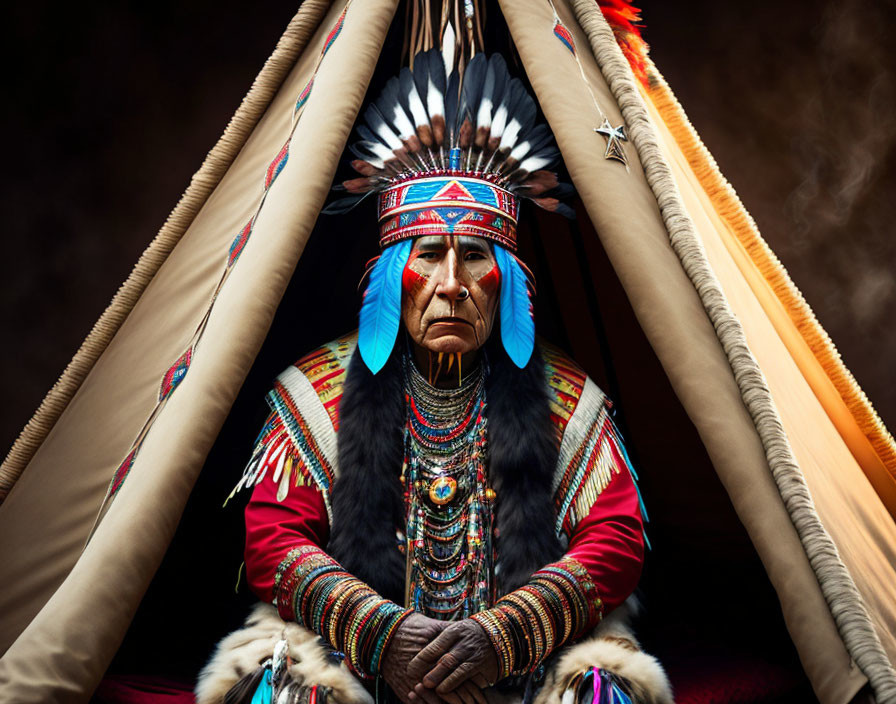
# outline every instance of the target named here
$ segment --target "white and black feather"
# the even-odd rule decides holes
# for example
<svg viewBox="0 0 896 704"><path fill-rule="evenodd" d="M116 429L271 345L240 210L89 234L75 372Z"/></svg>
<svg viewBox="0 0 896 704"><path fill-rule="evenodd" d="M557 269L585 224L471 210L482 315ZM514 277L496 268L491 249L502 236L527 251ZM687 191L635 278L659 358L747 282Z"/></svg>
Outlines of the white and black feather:
<svg viewBox="0 0 896 704"><path fill-rule="evenodd" d="M395 181L429 172L450 173L451 153L460 154L460 172L485 178L554 211L571 212L566 206L557 206L557 198L567 194L548 171L561 157L547 124L537 124L537 105L519 78L512 77L502 56L477 53L466 66L462 78L454 66L454 31L449 22L444 34L445 48L421 52L414 58L413 69L403 67L398 76L390 79L378 97L365 111L358 132L362 140L349 145L358 160L352 164L365 177L344 182L344 190L353 194L329 205L324 212L343 212L372 192L378 192Z"/></svg>

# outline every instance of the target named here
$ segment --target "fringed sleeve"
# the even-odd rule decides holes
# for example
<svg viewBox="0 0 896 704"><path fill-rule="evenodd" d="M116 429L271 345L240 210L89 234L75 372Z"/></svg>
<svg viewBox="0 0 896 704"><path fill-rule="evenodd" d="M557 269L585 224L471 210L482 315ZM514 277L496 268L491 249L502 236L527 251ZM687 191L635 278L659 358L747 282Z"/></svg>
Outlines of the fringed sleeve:
<svg viewBox="0 0 896 704"><path fill-rule="evenodd" d="M249 585L258 596L269 603L276 603L274 584L277 569L291 549L309 546L325 547L329 539L331 514L329 496L335 473L335 426L338 422L337 408L341 390L342 342L338 341L315 351L281 373L266 397L271 412L257 438L252 453L234 493L242 489L253 491L244 516L247 530L245 556Z"/></svg>
<svg viewBox="0 0 896 704"><path fill-rule="evenodd" d="M251 489L252 495L245 512L246 532L245 560L250 589L266 602L275 603L273 584L277 567L289 550L306 545L326 546L329 536L329 480L313 450L316 444L298 409L289 410L281 399L287 396L279 382L268 396L268 402L275 410L271 413L258 436L251 458L235 491L245 488Z"/></svg>
<svg viewBox="0 0 896 704"><path fill-rule="evenodd" d="M567 555L583 565L600 596L603 613L608 613L622 603L634 589L640 576L646 540L643 527L646 515L635 481L636 475L620 433L611 416L612 404L590 379L586 379L576 407L567 425L561 443L560 462L555 480L556 531L569 540Z"/></svg>
<svg viewBox="0 0 896 704"><path fill-rule="evenodd" d="M645 542L638 494L631 476L627 470L615 474L594 502L587 515L577 523L570 539L567 556L573 558L585 568L600 597L603 614L608 614L625 600L636 587L642 570Z"/></svg>

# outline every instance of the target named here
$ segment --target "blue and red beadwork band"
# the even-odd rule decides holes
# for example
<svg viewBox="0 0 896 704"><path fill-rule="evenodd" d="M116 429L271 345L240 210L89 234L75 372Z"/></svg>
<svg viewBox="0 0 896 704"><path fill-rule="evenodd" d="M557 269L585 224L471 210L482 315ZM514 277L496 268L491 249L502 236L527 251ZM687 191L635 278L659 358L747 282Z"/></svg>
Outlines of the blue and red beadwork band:
<svg viewBox="0 0 896 704"><path fill-rule="evenodd" d="M493 241L511 251L516 251L516 230L519 207L519 199L509 191L490 180L489 175L472 176L456 172L446 172L411 178L394 184L379 194L380 247L384 248L401 240L428 235L450 235L480 237Z"/></svg>

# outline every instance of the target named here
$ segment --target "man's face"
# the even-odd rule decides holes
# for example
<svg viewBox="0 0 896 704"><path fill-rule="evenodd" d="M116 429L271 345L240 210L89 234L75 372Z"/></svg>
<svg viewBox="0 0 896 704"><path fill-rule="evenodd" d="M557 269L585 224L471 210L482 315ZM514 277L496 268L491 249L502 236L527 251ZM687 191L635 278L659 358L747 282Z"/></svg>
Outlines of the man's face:
<svg viewBox="0 0 896 704"><path fill-rule="evenodd" d="M466 236L426 236L416 239L403 275L402 318L408 332L415 343L433 353L464 354L480 348L491 333L498 302L500 273L490 244L484 239Z"/></svg>

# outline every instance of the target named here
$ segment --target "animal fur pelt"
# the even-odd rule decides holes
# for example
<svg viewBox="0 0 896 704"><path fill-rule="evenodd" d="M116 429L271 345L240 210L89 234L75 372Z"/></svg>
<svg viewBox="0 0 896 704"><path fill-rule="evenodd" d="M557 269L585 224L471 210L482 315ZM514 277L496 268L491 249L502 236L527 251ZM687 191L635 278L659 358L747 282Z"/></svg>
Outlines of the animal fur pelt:
<svg viewBox="0 0 896 704"><path fill-rule="evenodd" d="M340 474L332 489L333 524L328 552L349 571L386 598L402 603L406 561L396 548L396 532L405 528L403 490L398 479L402 463L402 429L406 421L400 355L394 349L387 364L374 376L356 351L349 365L341 403L338 445ZM524 584L534 571L560 558L564 551L554 531L555 515L551 500L551 481L559 453L550 420L549 399L543 358L537 345L525 369L518 369L498 342L488 341L487 357L490 370L486 384L490 479L499 497L497 519L498 588L501 595ZM400 337L396 345L406 344Z"/></svg>
<svg viewBox="0 0 896 704"><path fill-rule="evenodd" d="M624 604L605 617L589 637L565 649L547 673L543 686L533 704L560 704L568 684L576 675L593 667L607 670L628 681L633 701L639 704L675 704L672 689L665 671L657 659L641 650L630 626L630 619L638 609L637 601L631 596Z"/></svg>
<svg viewBox="0 0 896 704"><path fill-rule="evenodd" d="M287 672L294 682L306 686L320 685L330 688L332 704L373 704L372 697L344 665L334 663L321 641L316 635L295 623L283 622L273 605L257 604L243 627L222 640L210 661L201 672L196 689L196 704L224 704L228 693L243 680L249 678L261 662L271 657L278 641L284 638L288 641L290 655L293 661ZM547 671L544 683L535 700L535 704L560 704L567 683L577 674L593 667L606 669L628 680L635 704L674 704L671 687L663 669L656 659L641 650L627 621L634 605L631 600L605 618L591 636L566 649ZM508 703L517 698L505 696L499 698Z"/></svg>
<svg viewBox="0 0 896 704"><path fill-rule="evenodd" d="M519 369L510 359L501 345L497 344L498 335L492 335L487 346L487 354L490 370L486 383L486 412L488 427L489 478L497 494L497 564L498 594L505 594L524 585L535 571L563 557L563 550L554 528L556 514L553 506L551 485L558 458L558 450L551 421L544 359L537 344L526 367Z"/></svg>
<svg viewBox="0 0 896 704"><path fill-rule="evenodd" d="M252 676L262 662L272 657L276 645L282 638L287 641L292 662L288 668L288 675L296 685L328 687L331 691L329 699L338 704L373 704L373 699L343 663L338 664L332 659L316 634L297 624L283 621L273 605L260 603L254 607L243 628L232 633L220 642L210 660L201 672L195 690L196 704L224 704L230 691L243 680Z"/></svg>
<svg viewBox="0 0 896 704"><path fill-rule="evenodd" d="M356 348L349 365L343 389L337 445L340 473L333 486L331 497L333 516L328 552L349 572L376 590L381 596L401 604L404 599L405 559L397 549L396 531L405 525L403 489L399 480L403 457L403 432L405 412L400 353L394 350L383 368L376 374L371 373ZM400 335L395 347L405 343Z"/></svg>

